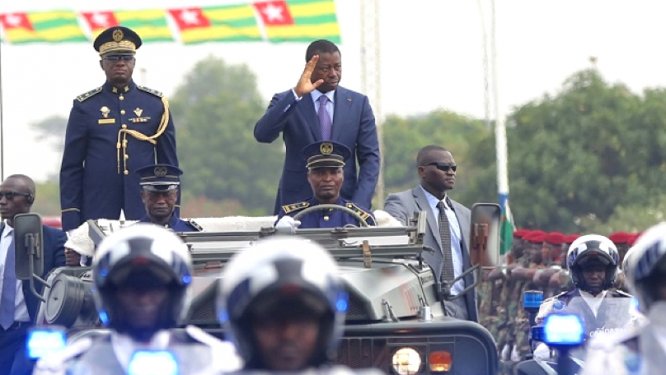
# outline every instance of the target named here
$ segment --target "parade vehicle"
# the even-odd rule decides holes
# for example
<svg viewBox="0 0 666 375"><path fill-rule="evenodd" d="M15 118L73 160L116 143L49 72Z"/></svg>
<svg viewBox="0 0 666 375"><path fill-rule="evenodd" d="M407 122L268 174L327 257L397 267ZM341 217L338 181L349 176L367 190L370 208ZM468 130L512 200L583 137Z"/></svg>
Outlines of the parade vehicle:
<svg viewBox="0 0 666 375"><path fill-rule="evenodd" d="M187 322L221 338L224 333L218 322L216 311L217 281L225 264L234 254L258 239L278 235L298 235L317 242L326 248L337 262L348 293L348 302L344 336L338 351L338 362L353 368L376 367L389 374L495 375L498 370L498 357L494 339L484 327L476 323L447 317L444 306L454 297L449 294L447 285L441 285L421 256L422 252L433 251L424 245L425 215L419 215L407 226L350 227L327 229L296 229L286 234L272 227L274 216L262 219L251 218L193 219L202 231L179 234L189 247L193 261L192 301ZM63 326L70 338L102 332L104 328L100 326L91 291L92 281L90 269L85 267L64 267L54 270L45 281L35 276L41 265L41 228L38 215L24 214L16 216L17 254L17 277L33 285L38 282L46 285L38 316L38 324ZM475 204L472 210L471 244L470 254L473 266L468 272L479 272L482 268L497 266L499 243L499 205ZM98 220L89 222L91 239L97 244L108 234L132 223L119 221ZM463 292L472 292L472 285Z"/></svg>

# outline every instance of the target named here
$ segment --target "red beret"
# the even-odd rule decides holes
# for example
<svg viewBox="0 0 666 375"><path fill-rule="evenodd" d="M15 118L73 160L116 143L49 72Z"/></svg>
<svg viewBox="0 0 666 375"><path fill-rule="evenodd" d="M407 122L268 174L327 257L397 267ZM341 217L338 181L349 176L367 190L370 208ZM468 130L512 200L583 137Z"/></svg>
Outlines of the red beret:
<svg viewBox="0 0 666 375"><path fill-rule="evenodd" d="M522 239L532 243L542 243L544 242L546 237L546 233L542 231L538 230L531 232L524 237Z"/></svg>
<svg viewBox="0 0 666 375"><path fill-rule="evenodd" d="M522 238L529 233L530 233L530 231L526 229L518 228L520 229L516 229L513 233L513 237L518 238Z"/></svg>
<svg viewBox="0 0 666 375"><path fill-rule="evenodd" d="M627 244L631 246L633 246L636 241L640 236L642 233L643 232L638 232L636 233L629 233L629 237L627 241Z"/></svg>
<svg viewBox="0 0 666 375"><path fill-rule="evenodd" d="M618 232L611 233L608 238L614 243L617 245L618 244L629 244L630 239L634 236L630 233L618 231Z"/></svg>
<svg viewBox="0 0 666 375"><path fill-rule="evenodd" d="M545 242L547 242L554 245L560 245L564 243L565 243L565 236L563 233L557 232L550 232L546 234L545 238Z"/></svg>
<svg viewBox="0 0 666 375"><path fill-rule="evenodd" d="M579 237L582 236L578 233L572 233L574 234L569 234L565 236L565 243L571 244L572 243Z"/></svg>

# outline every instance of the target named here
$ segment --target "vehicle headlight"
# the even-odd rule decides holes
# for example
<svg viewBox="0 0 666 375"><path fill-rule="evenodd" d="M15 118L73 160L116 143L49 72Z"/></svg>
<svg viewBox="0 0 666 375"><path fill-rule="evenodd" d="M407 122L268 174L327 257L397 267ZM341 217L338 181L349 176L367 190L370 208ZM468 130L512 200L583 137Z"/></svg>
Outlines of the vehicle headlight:
<svg viewBox="0 0 666 375"><path fill-rule="evenodd" d="M50 327L33 327L28 332L26 343L27 354L30 359L36 360L50 353L62 350L66 347L66 334L64 328L57 326L52 326Z"/></svg>
<svg viewBox="0 0 666 375"><path fill-rule="evenodd" d="M417 374L421 367L422 361L421 357L418 352L414 349L409 347L399 348L393 355L392 360L392 365L395 372L400 375L408 375Z"/></svg>

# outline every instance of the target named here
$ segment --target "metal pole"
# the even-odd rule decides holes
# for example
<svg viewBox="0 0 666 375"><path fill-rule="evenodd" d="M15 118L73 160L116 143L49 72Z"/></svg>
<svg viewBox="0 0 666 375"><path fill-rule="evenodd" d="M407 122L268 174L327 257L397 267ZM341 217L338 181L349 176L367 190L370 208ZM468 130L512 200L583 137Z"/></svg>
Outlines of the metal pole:
<svg viewBox="0 0 666 375"><path fill-rule="evenodd" d="M491 0L491 59L494 103L496 148L497 168L498 198L500 206L504 209L505 205L509 197L508 172L508 157L506 131L504 116L501 111L499 101L499 82L497 70L498 68L498 61L496 43L496 24L495 1Z"/></svg>

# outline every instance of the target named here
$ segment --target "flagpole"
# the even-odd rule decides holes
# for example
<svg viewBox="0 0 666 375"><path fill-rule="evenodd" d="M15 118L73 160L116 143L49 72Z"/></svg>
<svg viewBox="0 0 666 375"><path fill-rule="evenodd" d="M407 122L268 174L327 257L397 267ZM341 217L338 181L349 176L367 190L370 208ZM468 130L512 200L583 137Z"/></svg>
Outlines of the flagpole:
<svg viewBox="0 0 666 375"><path fill-rule="evenodd" d="M508 157L506 131L504 116L500 109L499 96L498 61L496 43L496 24L495 1L491 0L491 60L493 88L493 96L495 119L496 154L497 164L498 201L503 210L509 198L508 171Z"/></svg>

